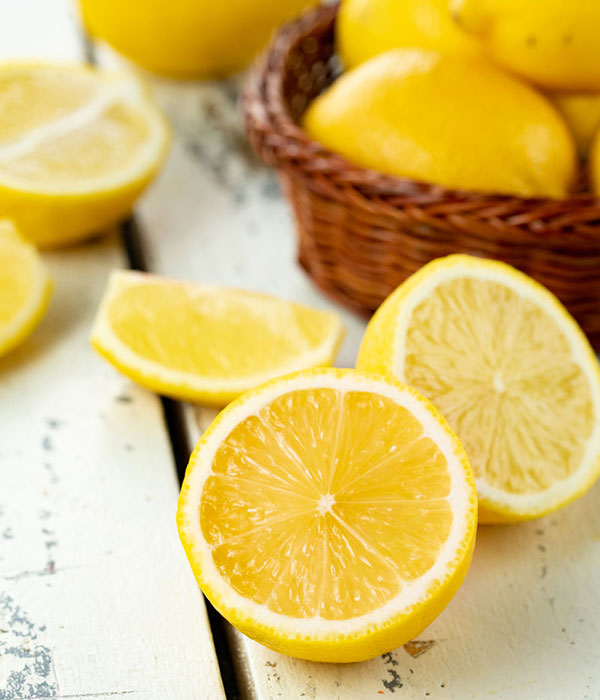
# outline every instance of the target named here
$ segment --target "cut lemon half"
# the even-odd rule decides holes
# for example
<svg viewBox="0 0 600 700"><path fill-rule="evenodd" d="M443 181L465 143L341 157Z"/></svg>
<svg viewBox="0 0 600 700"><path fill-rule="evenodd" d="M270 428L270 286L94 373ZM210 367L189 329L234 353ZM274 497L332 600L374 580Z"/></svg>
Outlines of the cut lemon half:
<svg viewBox="0 0 600 700"><path fill-rule="evenodd" d="M0 63L0 216L13 219L24 236L39 246L61 245L101 232L129 213L135 200L152 178L166 154L168 139L166 123L138 80L126 74L104 72L87 66L37 63Z"/></svg>
<svg viewBox="0 0 600 700"><path fill-rule="evenodd" d="M51 296L52 285L40 255L34 246L23 239L10 221L0 221L0 355L3 355L23 341L35 328L45 313Z"/></svg>
<svg viewBox="0 0 600 700"><path fill-rule="evenodd" d="M200 587L218 610L243 633L276 651L316 661L351 662L373 657L413 639L443 610L465 577L471 557L476 527L476 491L465 451L438 411L417 391L391 380L350 370L328 368L305 371L274 380L240 397L218 416L196 446L189 463L179 499L177 521L182 542Z"/></svg>
<svg viewBox="0 0 600 700"><path fill-rule="evenodd" d="M468 453L477 480L481 522L504 522L539 517L567 504L588 489L600 473L600 375L598 362L583 332L554 295L532 279L503 263L455 254L428 264L401 285L382 305L369 324L359 354L358 367L391 375L416 387L435 403L459 436Z"/></svg>
<svg viewBox="0 0 600 700"><path fill-rule="evenodd" d="M173 280L138 272L116 271L112 275L97 316L91 339L94 348L127 376L150 389L175 398L222 406L245 391L279 375L301 369L331 364L343 336L341 321L335 313L317 310L254 292Z"/></svg>

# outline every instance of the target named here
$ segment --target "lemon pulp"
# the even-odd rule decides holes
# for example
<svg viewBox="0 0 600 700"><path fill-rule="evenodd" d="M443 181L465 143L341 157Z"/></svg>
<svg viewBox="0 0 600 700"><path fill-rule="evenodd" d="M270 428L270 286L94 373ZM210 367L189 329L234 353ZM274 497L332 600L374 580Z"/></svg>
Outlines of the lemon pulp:
<svg viewBox="0 0 600 700"><path fill-rule="evenodd" d="M502 284L487 280L466 277L441 283L413 311L405 342L404 375L407 382L418 388L435 403L460 437L470 457L475 475L493 486L514 494L540 492L571 475L582 463L588 438L593 429L594 409L590 385L581 366L575 362L570 345L553 320L541 307Z"/></svg>
<svg viewBox="0 0 600 700"><path fill-rule="evenodd" d="M200 512L201 527L219 573L239 594L285 616L339 620L356 617L380 607L397 596L408 582L416 580L432 567L449 535L453 517L448 498L451 484L445 457L414 416L389 398L367 392L317 388L285 393L237 425L218 448L203 490Z"/></svg>

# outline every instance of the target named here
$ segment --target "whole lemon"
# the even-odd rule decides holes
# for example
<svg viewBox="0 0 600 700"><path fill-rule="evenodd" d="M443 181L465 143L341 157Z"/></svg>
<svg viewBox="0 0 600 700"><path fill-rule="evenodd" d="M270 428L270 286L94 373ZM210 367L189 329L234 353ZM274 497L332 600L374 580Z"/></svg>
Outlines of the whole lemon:
<svg viewBox="0 0 600 700"><path fill-rule="evenodd" d="M589 154L589 159L588 163L590 180L592 185L593 190L600 198L600 129L594 137Z"/></svg>
<svg viewBox="0 0 600 700"><path fill-rule="evenodd" d="M353 67L378 54L393 48L415 47L468 54L477 54L481 49L476 41L456 25L452 18L447 0L342 0L336 22L336 32L337 50L347 67Z"/></svg>
<svg viewBox="0 0 600 700"><path fill-rule="evenodd" d="M574 137L580 157L587 158L594 137L600 126L600 93L578 93L556 92L549 94L549 98L561 113L568 125Z"/></svg>
<svg viewBox="0 0 600 700"><path fill-rule="evenodd" d="M223 2L203 0L88 0L79 0L83 19L91 36L104 39L118 51L149 70L166 75L185 77L224 75L243 68L268 41L273 31L280 23L297 15L305 8L315 4L316 0L230 0Z"/></svg>
<svg viewBox="0 0 600 700"><path fill-rule="evenodd" d="M600 0L452 0L451 9L456 20L461 27L481 39L485 49L494 60L536 84L549 88L563 90L600 90L600 43L598 36L600 25Z"/></svg>
<svg viewBox="0 0 600 700"><path fill-rule="evenodd" d="M538 196L561 197L566 195L574 179L576 162L574 142L563 120L546 98L523 82L487 62L418 49L395 49L373 58L341 76L330 88L311 103L304 117L305 128L311 137L360 166L445 186L531 197Z"/></svg>

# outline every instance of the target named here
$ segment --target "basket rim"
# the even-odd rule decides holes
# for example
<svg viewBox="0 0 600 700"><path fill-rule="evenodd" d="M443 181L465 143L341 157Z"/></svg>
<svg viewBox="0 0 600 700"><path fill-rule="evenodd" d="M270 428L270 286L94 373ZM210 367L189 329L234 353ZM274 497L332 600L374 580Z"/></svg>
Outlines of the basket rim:
<svg viewBox="0 0 600 700"><path fill-rule="evenodd" d="M445 187L437 184L383 173L357 165L312 139L294 119L284 97L284 85L286 62L292 51L317 30L323 33L333 25L340 1L317 7L283 25L264 52L257 59L250 73L241 97L241 104L247 131L275 132L279 137L271 139L270 164L283 169L300 169L313 180L313 185L329 195L333 195L331 178L335 180L334 188L352 188L372 203L378 199L390 204L401 205L408 201L412 206L427 205L429 212L434 205L451 210L453 203L460 204L463 216L466 202L472 207L472 212L492 218L495 209L499 217L506 217L511 211L522 212L524 207L535 210L541 219L576 208L583 224L592 219L600 220L600 197L589 191L569 194L566 198L522 197L514 195ZM514 225L521 224L517 213ZM534 218L531 211L527 218ZM280 148L285 141L286 149Z"/></svg>

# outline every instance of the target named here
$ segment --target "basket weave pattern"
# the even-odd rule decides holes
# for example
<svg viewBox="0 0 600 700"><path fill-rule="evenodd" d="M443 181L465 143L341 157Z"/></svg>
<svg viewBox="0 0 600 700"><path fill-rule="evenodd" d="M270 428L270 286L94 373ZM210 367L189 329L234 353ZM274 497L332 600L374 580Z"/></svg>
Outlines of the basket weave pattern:
<svg viewBox="0 0 600 700"><path fill-rule="evenodd" d="M389 293L408 276L434 258L458 252L499 259L513 265L539 280L559 297L583 327L595 348L600 348L600 199L584 191L563 200L528 199L455 190L387 175L357 167L311 140L298 123L309 102L339 75L339 63L334 53L333 31L336 7L327 5L284 27L254 69L242 99L246 129L253 147L265 163L278 168L285 193L294 209L299 237L299 260L318 285L336 299L364 314L371 314Z"/></svg>

